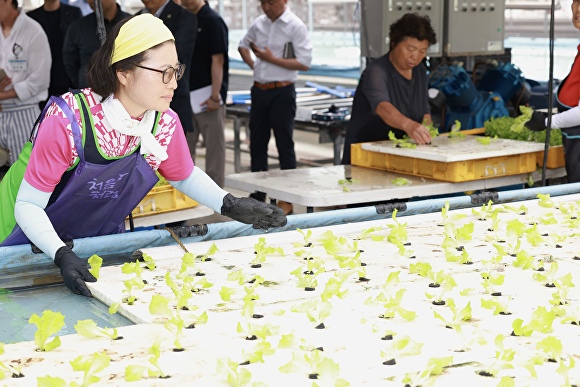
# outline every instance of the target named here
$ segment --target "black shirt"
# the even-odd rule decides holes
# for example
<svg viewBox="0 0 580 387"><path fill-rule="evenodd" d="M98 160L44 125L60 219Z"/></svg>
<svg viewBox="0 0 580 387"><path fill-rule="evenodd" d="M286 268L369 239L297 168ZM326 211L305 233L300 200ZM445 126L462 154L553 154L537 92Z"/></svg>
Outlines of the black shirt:
<svg viewBox="0 0 580 387"><path fill-rule="evenodd" d="M422 122L424 115L429 114L427 70L422 63L412 69L412 76L410 80L402 76L395 68L389 59L389 52L371 62L362 74L354 96L351 117L347 129L342 164L350 164L350 145L354 143L387 140L389 131L393 131L397 138L402 138L405 132L391 127L384 122L375 112L378 105L382 102L390 102L402 114L413 121Z"/></svg>
<svg viewBox="0 0 580 387"><path fill-rule="evenodd" d="M227 95L229 63L228 54L228 28L219 14L212 9L206 2L197 14L198 23L197 38L191 64L190 79L190 90L195 90L212 84L211 71L212 55L220 54L224 54L223 77L222 85L220 91L221 98L225 103Z"/></svg>
<svg viewBox="0 0 580 387"><path fill-rule="evenodd" d="M43 29L47 36L51 52L52 63L50 75L49 95L60 95L65 93L72 86L72 82L67 75L64 67L62 49L66 32L70 24L76 20L80 19L82 15L80 8L60 3L59 9L54 11L47 11L40 7L27 13L27 15L39 23Z"/></svg>
<svg viewBox="0 0 580 387"><path fill-rule="evenodd" d="M81 88L88 87L88 83L86 74L89 61L94 52L102 46L97 31L97 26L96 15L94 12L87 15L71 24L65 38L63 53L64 65L67 73L72 81L75 88ZM118 22L132 15L121 10L117 3L117 12L115 16L112 20L104 20L105 27L107 34Z"/></svg>

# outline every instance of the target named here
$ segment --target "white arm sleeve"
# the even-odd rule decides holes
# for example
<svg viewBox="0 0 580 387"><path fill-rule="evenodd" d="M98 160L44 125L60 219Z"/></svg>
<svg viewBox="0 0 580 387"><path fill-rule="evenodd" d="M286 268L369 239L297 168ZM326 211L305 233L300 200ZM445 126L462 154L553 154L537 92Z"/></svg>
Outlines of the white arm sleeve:
<svg viewBox="0 0 580 387"><path fill-rule="evenodd" d="M563 112L556 114L552 116L552 128L566 128L580 125L580 105Z"/></svg>
<svg viewBox="0 0 580 387"><path fill-rule="evenodd" d="M221 209L224 197L228 194L228 192L220 188L204 171L197 167L194 167L193 171L186 179L179 181L169 181L170 184L180 191L201 204L213 209L216 213L221 213Z"/></svg>
<svg viewBox="0 0 580 387"><path fill-rule="evenodd" d="M52 193L40 191L28 183L23 179L16 198L14 213L16 221L28 239L54 260L57 249L66 245L59 237L56 232L45 211L44 211Z"/></svg>

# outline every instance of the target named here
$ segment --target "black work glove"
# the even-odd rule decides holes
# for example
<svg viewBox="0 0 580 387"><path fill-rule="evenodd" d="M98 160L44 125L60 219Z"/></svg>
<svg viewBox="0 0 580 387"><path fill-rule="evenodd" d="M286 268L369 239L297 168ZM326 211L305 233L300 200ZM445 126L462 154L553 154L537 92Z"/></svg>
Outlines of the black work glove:
<svg viewBox="0 0 580 387"><path fill-rule="evenodd" d="M93 296L84 281L95 282L98 280L88 271L87 262L78 257L68 246L63 246L57 250L54 262L59 268L65 284L70 290L76 294L91 297Z"/></svg>
<svg viewBox="0 0 580 387"><path fill-rule="evenodd" d="M260 228L266 230L272 227L280 227L286 225L287 220L283 210L273 205L258 201L254 199L245 197L241 198L237 198L228 193L223 200L223 205L221 209L221 214L230 218L246 224L253 224L255 228Z"/></svg>
<svg viewBox="0 0 580 387"><path fill-rule="evenodd" d="M546 120L548 116L548 114L544 112L534 111L533 112L530 120L525 123L525 125L529 130L534 131L541 131L546 129Z"/></svg>

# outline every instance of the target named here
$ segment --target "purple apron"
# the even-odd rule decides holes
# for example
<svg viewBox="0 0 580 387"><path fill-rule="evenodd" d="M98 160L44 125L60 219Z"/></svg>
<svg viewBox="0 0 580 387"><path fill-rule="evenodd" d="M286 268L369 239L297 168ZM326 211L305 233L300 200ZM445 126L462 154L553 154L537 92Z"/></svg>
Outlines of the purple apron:
<svg viewBox="0 0 580 387"><path fill-rule="evenodd" d="M154 171L137 149L134 153L107 164L95 164L86 161L79 125L74 117L69 117L71 108L64 110L70 120L76 149L78 153L79 161L72 174L56 201L48 206L45 211L60 238L64 241L79 238L98 236L124 232L124 220L147 194L156 183L158 179ZM18 225L1 245L7 246L30 243ZM93 134L94 129L88 116L89 112L82 96L77 98L84 118L85 128L89 127L91 131L86 134L87 145Z"/></svg>

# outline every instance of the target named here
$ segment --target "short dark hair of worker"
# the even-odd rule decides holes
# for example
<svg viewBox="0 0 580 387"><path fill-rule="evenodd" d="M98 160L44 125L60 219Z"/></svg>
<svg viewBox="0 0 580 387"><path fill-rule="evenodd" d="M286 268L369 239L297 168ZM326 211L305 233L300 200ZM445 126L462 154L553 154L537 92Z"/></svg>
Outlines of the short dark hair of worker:
<svg viewBox="0 0 580 387"><path fill-rule="evenodd" d="M421 16L416 13L407 13L391 25L389 33L390 49L392 49L406 38L409 37L415 38L420 41L428 41L430 46L437 43L436 34L431 25L431 20L427 15Z"/></svg>
<svg viewBox="0 0 580 387"><path fill-rule="evenodd" d="M18 9L18 0L13 0L11 1L11 5L12 5L14 9Z"/></svg>
<svg viewBox="0 0 580 387"><path fill-rule="evenodd" d="M115 25L108 34L104 43L92 56L88 64L87 77L88 84L90 88L104 99L112 94L119 89L120 85L117 75L117 71L129 71L133 70L145 60L148 50L158 47L165 43L165 41L149 49L117 62L113 64L111 64L116 39L122 26L129 21L133 17L129 17L122 20Z"/></svg>

